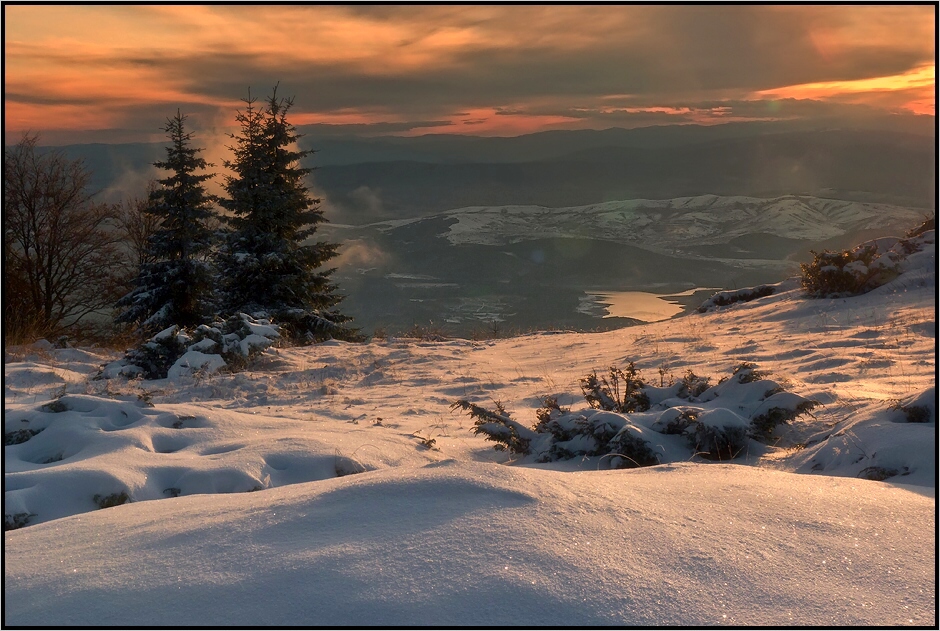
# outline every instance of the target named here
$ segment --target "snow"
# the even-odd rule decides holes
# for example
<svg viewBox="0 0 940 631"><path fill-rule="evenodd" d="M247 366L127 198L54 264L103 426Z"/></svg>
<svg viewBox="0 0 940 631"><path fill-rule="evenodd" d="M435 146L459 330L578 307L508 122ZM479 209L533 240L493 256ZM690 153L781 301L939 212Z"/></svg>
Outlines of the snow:
<svg viewBox="0 0 940 631"><path fill-rule="evenodd" d="M245 373L179 374L165 380L92 379L121 354L97 349L58 349L47 344L5 349L4 434L20 442L4 446L4 513L30 515L27 526L5 532L4 624L57 626L466 625L530 626L761 625L936 627L936 258L931 247L908 257L898 278L866 295L810 300L794 283L777 285L774 294L671 320L601 333L546 332L500 340L332 342L305 348L268 349ZM664 465L610 470L611 458L585 457L542 463L493 450L466 415L449 407L459 398L493 409L496 399L524 426L531 426L545 395L594 422L628 430L662 447ZM690 454L682 436L656 432L685 409L698 412L697 421L725 427L775 407L791 408L808 399L820 404L782 428L770 445L756 442L736 460L712 463ZM622 414L586 409L578 378L632 361L655 389L650 412ZM691 370L714 384L696 400L682 399L669 384ZM749 382L730 372L748 361L763 375ZM123 491L131 502L99 510L95 502ZM927 410L918 422L909 422L907 407Z"/></svg>
<svg viewBox="0 0 940 631"><path fill-rule="evenodd" d="M178 379L185 375L190 375L196 372L202 371L210 373L218 372L222 368L226 366L226 363L220 355L214 354L209 354L196 350L190 350L185 353L169 368L168 375L168 379ZM244 354L247 355L248 351L245 346L247 339L241 343L245 350ZM260 339L267 341L265 337ZM261 337L259 336L248 336L251 337Z"/></svg>

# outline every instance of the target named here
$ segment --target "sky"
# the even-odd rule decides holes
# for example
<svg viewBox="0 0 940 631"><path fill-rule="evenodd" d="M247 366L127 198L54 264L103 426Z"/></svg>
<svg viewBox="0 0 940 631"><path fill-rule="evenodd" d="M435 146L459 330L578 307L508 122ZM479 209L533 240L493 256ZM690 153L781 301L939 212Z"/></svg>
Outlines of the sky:
<svg viewBox="0 0 940 631"><path fill-rule="evenodd" d="M466 6L8 5L4 5L5 135L39 132L47 143L161 141L166 118L181 109L196 130L224 130L234 125L234 116L248 94L264 98L277 83L279 95L295 97L291 122L297 125L315 124L332 133L418 135L432 133L508 136L553 129L581 129L756 120L868 117L887 114L935 114L935 5L830 6L657 6L502 5Z"/></svg>

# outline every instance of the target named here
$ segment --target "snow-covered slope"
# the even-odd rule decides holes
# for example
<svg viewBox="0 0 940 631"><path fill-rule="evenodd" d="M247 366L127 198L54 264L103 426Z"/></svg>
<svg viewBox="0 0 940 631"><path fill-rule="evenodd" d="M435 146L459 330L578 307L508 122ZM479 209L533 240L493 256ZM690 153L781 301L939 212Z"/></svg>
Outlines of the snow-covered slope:
<svg viewBox="0 0 940 631"><path fill-rule="evenodd" d="M654 324L595 334L545 333L485 342L391 340L282 349L244 373L186 376L161 381L89 380L114 354L47 346L7 350L4 390L4 448L5 514L27 524L5 533L4 622L9 625L584 625L935 625L936 245L910 258L902 275L875 291L854 298L808 299L792 283L770 296ZM609 470L609 460L588 456L551 464L511 459L471 432L473 421L449 408L457 398L487 406L499 399L519 422L532 423L544 395L575 409L586 408L577 379L630 360L652 384L682 378L687 369L718 379L743 362L752 362L792 392L821 404L778 434L774 443L725 463L689 459L640 469ZM912 418L904 409L924 408L924 417Z"/></svg>
<svg viewBox="0 0 940 631"><path fill-rule="evenodd" d="M675 465L646 470L568 473L445 459L420 467L402 467L248 494L202 495L127 505L6 534L5 617L7 624L223 626L554 625L809 625L816 626L933 624L933 499L880 483L820 476L803 476L732 465Z"/></svg>

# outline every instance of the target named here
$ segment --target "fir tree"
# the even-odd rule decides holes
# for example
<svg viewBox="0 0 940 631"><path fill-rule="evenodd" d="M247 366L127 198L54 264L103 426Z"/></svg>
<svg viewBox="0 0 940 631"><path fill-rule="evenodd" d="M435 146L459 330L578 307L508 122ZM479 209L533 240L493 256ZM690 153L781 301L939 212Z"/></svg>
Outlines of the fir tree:
<svg viewBox="0 0 940 631"><path fill-rule="evenodd" d="M216 215L213 209L214 197L206 192L203 184L215 175L197 172L212 166L197 154L202 150L189 146L193 135L185 131L185 116L178 111L175 117L167 119L165 130L170 141L165 162L155 162L154 166L172 172L168 177L157 181L159 186L151 190L144 212L160 220L160 227L149 239L146 262L142 264L134 281L135 288L118 302L117 306L127 309L117 317L116 322L137 322L141 332L150 333L175 325L186 327L203 323L213 315L213 273L208 260L214 239L208 224Z"/></svg>
<svg viewBox="0 0 940 631"><path fill-rule="evenodd" d="M343 299L329 278L335 269L323 269L323 265L336 254L337 244L323 242L305 243L325 219L318 200L310 196L304 179L312 169L300 167L300 160L313 152L295 149L299 136L286 118L294 100L278 99L276 87L261 110L251 96L244 100L246 108L235 117L241 128L240 135L232 135L234 159L224 163L235 175L227 177L225 187L228 197L219 203L232 214L226 220L232 228L220 254L219 264L222 287L222 312L227 315L243 312L261 317L271 317L283 327L290 340L306 343L332 338L358 340L357 330L345 325L351 319L332 308Z"/></svg>

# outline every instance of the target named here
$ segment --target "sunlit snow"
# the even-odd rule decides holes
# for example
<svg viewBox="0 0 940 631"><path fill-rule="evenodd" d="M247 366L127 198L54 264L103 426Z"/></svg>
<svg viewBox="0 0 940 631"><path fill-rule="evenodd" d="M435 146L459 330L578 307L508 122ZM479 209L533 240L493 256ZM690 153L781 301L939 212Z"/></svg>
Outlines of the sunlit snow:
<svg viewBox="0 0 940 631"><path fill-rule="evenodd" d="M810 300L791 282L772 295L666 321L594 334L548 332L492 341L393 339L270 350L247 373L181 373L165 380L91 379L115 354L89 349L56 349L47 343L6 349L4 378L4 468L4 513L27 521L25 526L5 532L4 622L8 625L355 625L682 625L935 626L936 344L936 259L933 245L891 283L860 297ZM743 362L753 362L788 390L771 397L805 397L821 404L780 431L777 441L727 462L708 462L694 456L651 467L614 470L600 457L541 463L496 452L451 405L458 398L489 406L500 400L519 422L531 424L545 395L574 410L586 408L578 378L632 361L654 385L682 378L688 369L718 379ZM702 406L704 422L735 422L759 405L744 391ZM98 504L123 492L131 502L98 510ZM653 438L652 416L635 420ZM903 409L926 409L914 423Z"/></svg>

